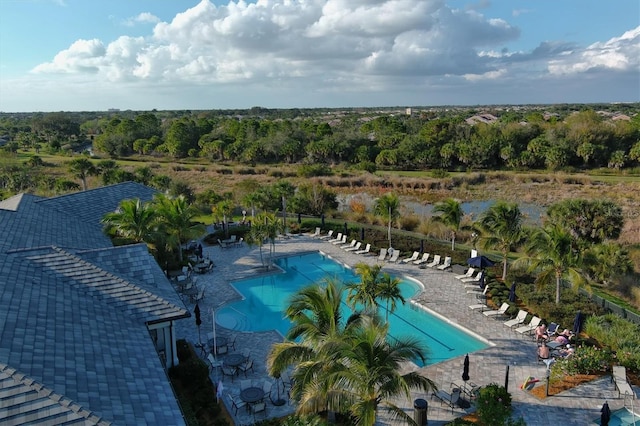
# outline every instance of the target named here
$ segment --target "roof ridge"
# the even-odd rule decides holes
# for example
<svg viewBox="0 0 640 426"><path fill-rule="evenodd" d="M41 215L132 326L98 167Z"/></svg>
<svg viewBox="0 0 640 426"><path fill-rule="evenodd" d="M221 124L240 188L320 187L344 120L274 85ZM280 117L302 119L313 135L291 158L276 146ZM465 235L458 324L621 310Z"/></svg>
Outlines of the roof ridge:
<svg viewBox="0 0 640 426"><path fill-rule="evenodd" d="M43 265L68 278L80 284L90 292L95 292L114 301L121 306L135 318L141 318L146 321L153 320L154 313L144 307L161 305L162 307L182 311L180 307L153 293L100 267L58 247L52 245L51 249L56 253L42 254L26 257L30 260ZM131 299L121 297L124 292L132 292L138 294L138 297ZM54 256L68 260L62 263L52 263ZM85 267L85 272L78 273L78 265ZM153 305L149 305L149 300L153 301ZM106 281L98 278L108 278Z"/></svg>
<svg viewBox="0 0 640 426"><path fill-rule="evenodd" d="M82 406L78 403L62 395L56 393L51 389L27 375L18 371L18 370L0 362L0 380L3 380L3 375L6 379L10 379L17 385L23 387L25 391L19 393L23 394L35 392L40 399L48 399L51 403L48 407L40 406L40 408L45 408L42 420L46 420L47 417L59 415L57 411L49 409L50 405L59 405L62 410L66 411L70 415L74 415L85 420L86 424L105 426L111 425L111 421L103 419L98 415ZM14 415L24 415L24 412L18 410ZM10 409L6 412L11 416L13 411ZM22 402L26 401L25 397L19 398ZM40 404L33 404L35 406Z"/></svg>

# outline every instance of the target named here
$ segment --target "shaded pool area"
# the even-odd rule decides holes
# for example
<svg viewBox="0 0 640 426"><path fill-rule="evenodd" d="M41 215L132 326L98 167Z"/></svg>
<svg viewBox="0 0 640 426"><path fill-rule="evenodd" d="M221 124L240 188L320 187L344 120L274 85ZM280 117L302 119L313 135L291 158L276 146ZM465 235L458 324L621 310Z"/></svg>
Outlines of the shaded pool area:
<svg viewBox="0 0 640 426"><path fill-rule="evenodd" d="M611 412L611 417L608 426L628 426L635 425L640 426L640 415L636 415L626 408L622 408ZM593 423L595 425L601 425L601 420L599 416Z"/></svg>
<svg viewBox="0 0 640 426"><path fill-rule="evenodd" d="M283 258L275 261L285 272L267 275L231 283L242 296L243 300L227 305L216 312L216 322L223 327L238 331L257 331L276 330L285 336L292 324L283 315L289 299L297 290L312 283L317 283L328 277L335 278L343 282L352 282L358 279L351 269L335 261L321 253L311 253L298 256ZM391 337L408 336L418 339L429 351L426 365L430 365L485 348L489 345L468 332L425 310L417 308L407 300L422 290L418 283L406 279L401 281L401 293L408 303L398 304L395 311L389 315L390 333ZM383 301L380 313L384 318L386 314Z"/></svg>

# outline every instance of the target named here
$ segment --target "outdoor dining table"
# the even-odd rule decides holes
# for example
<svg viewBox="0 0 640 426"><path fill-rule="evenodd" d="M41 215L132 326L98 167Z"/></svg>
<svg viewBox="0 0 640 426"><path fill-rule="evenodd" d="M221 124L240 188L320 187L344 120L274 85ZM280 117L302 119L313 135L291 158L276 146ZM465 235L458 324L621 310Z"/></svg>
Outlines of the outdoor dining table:
<svg viewBox="0 0 640 426"><path fill-rule="evenodd" d="M224 364L231 367L237 367L245 361L245 357L241 354L235 353L231 354L229 354L224 360Z"/></svg>
<svg viewBox="0 0 640 426"><path fill-rule="evenodd" d="M256 387L250 387L241 391L240 398L245 402L250 404L255 403L264 399L264 392L262 388Z"/></svg>

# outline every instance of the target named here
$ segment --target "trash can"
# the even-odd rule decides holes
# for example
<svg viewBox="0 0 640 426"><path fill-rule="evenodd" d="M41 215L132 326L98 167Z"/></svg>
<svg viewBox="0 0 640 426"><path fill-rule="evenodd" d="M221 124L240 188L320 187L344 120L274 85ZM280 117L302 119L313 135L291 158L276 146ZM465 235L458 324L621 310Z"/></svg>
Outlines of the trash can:
<svg viewBox="0 0 640 426"><path fill-rule="evenodd" d="M414 420L419 426L423 426L428 424L427 414L428 404L425 399L415 399L414 402Z"/></svg>

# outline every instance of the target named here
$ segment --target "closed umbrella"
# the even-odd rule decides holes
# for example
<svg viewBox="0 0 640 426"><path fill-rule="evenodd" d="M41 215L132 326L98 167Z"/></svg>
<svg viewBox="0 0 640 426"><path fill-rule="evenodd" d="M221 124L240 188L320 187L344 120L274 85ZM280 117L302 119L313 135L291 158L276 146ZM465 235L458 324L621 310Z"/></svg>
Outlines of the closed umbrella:
<svg viewBox="0 0 640 426"><path fill-rule="evenodd" d="M420 253L424 253L424 240L421 240L420 245Z"/></svg>
<svg viewBox="0 0 640 426"><path fill-rule="evenodd" d="M469 358L468 353L465 357L463 364L463 369L462 378L464 382L466 382L470 379L469 372Z"/></svg>
<svg viewBox="0 0 640 426"><path fill-rule="evenodd" d="M201 312L198 304L197 303L194 309L194 312L196 324L198 328L199 338L199 344L201 344L200 331L200 326L202 323L201 316Z"/></svg>
<svg viewBox="0 0 640 426"><path fill-rule="evenodd" d="M608 426L610 421L611 413L610 409L606 400L601 409L601 421L600 425L603 426Z"/></svg>
<svg viewBox="0 0 640 426"><path fill-rule="evenodd" d="M363 226L361 229L360 235L360 239L364 241L365 237L365 230Z"/></svg>
<svg viewBox="0 0 640 426"><path fill-rule="evenodd" d="M488 258L482 255L480 256L472 257L467 260L467 264L471 266L482 268L490 267L495 265L495 262Z"/></svg>
<svg viewBox="0 0 640 426"><path fill-rule="evenodd" d="M508 300L513 303L515 303L517 298L516 293L516 284L514 281L511 286Z"/></svg>
<svg viewBox="0 0 640 426"><path fill-rule="evenodd" d="M577 311L575 319L574 318L573 333L577 336L580 332L583 324L584 318L584 317L581 312L582 311Z"/></svg>
<svg viewBox="0 0 640 426"><path fill-rule="evenodd" d="M348 227L346 221L344 224L344 235L348 235Z"/></svg>

